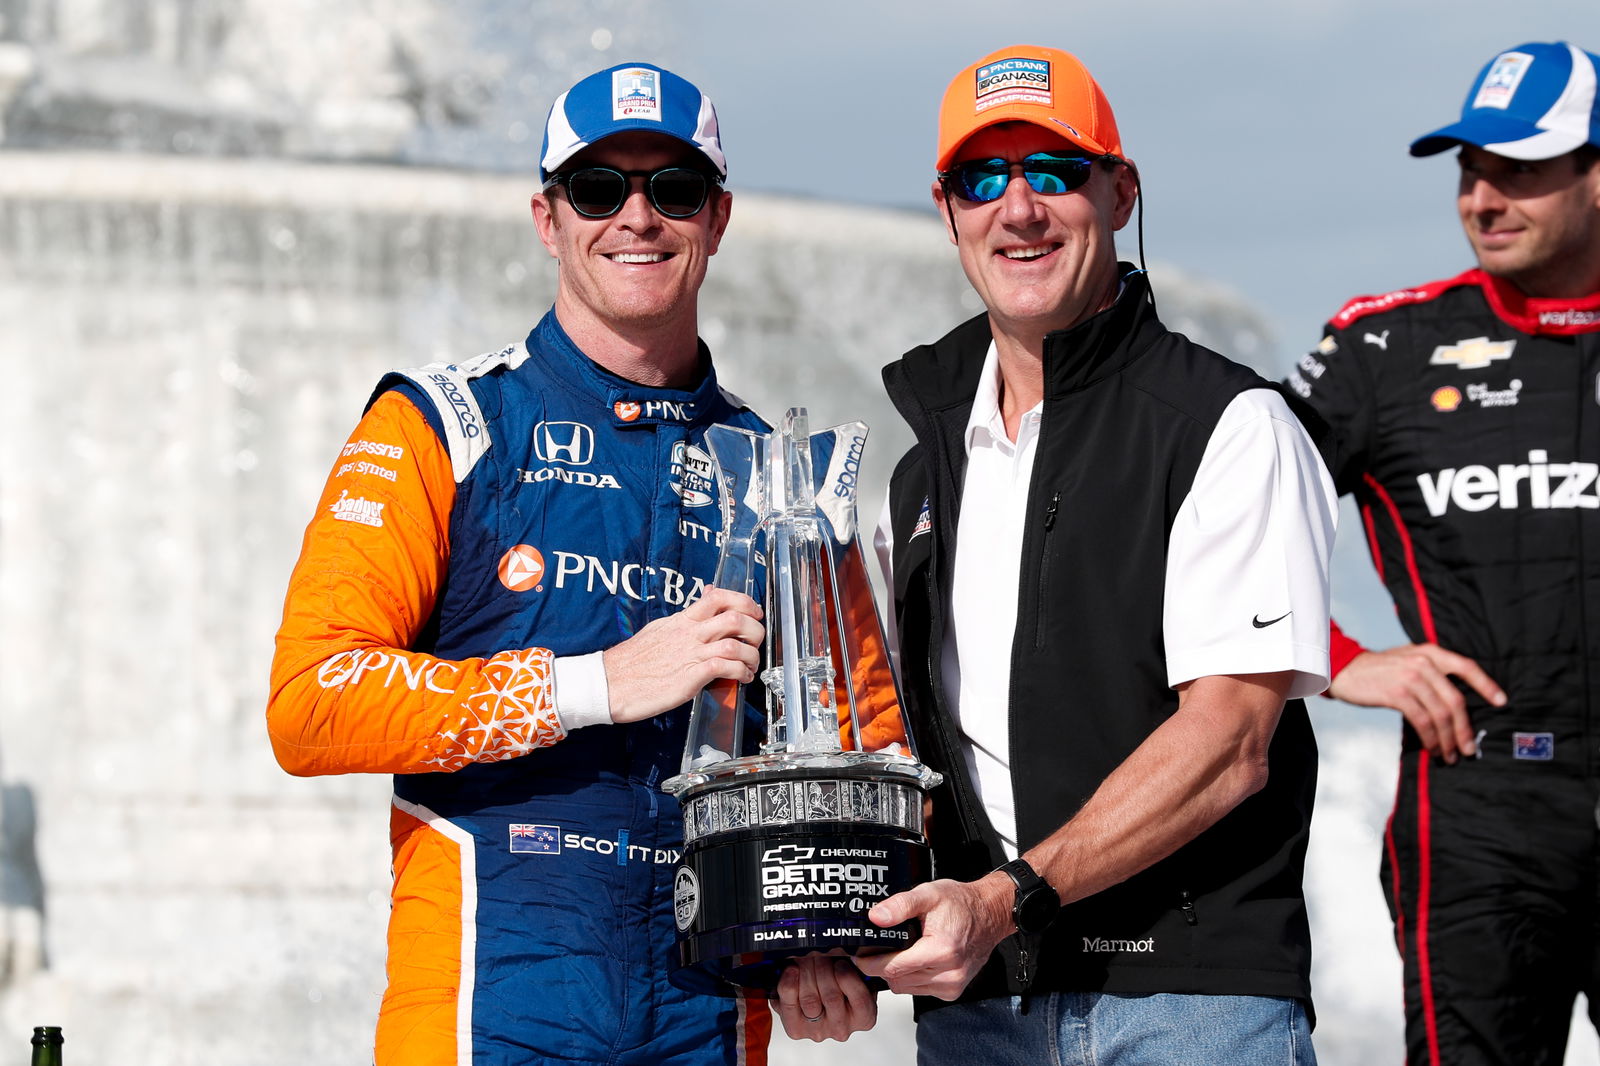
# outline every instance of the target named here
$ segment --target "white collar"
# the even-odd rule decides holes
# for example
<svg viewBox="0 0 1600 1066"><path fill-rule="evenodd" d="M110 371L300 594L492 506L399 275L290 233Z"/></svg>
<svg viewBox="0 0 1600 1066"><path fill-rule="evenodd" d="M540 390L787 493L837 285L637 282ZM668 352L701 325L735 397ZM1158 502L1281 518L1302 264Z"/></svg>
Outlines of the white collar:
<svg viewBox="0 0 1600 1066"><path fill-rule="evenodd" d="M996 344L992 339L987 350L964 435L964 450L969 456L974 447L989 442L1005 442L1009 447L1012 443L1006 433L1000 406L1000 373ZM1042 400L1024 414L1024 419L1037 415L1042 411ZM1019 441L1022 435L1019 429Z"/></svg>

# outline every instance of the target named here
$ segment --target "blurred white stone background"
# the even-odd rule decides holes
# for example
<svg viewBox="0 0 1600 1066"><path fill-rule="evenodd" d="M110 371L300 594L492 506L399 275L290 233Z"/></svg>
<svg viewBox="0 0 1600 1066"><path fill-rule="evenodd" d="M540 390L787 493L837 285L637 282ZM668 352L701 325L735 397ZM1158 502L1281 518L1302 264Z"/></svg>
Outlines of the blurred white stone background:
<svg viewBox="0 0 1600 1066"><path fill-rule="evenodd" d="M0 352L9 385L0 396L0 1065L25 1063L31 1026L62 1024L72 1064L228 1066L366 1062L381 983L388 880L386 778L290 779L271 760L261 719L272 636L301 531L334 454L383 368L481 352L522 336L552 299L555 268L535 239L527 209L542 116L554 95L582 74L624 59L656 56L723 95L792 91L792 78L758 86L708 84L671 4L527 0L0 0ZM848 181L830 202L743 189L732 131L735 219L703 293L703 329L729 386L767 413L804 403L818 426L862 417L873 426L865 484L881 486L907 440L877 384L880 365L978 309L932 212L851 205ZM1328 1065L1398 1061L1398 974L1376 878L1378 838L1393 788L1393 719L1325 707L1316 711L1324 756L1309 887L1317 938L1318 1047ZM1157 262L1151 269L1169 323L1276 376L1284 363L1262 315L1223 287ZM913 1062L907 1005L885 996L881 1028L840 1049L778 1043L777 1062ZM1341 609L1368 633L1394 627L1354 537L1345 536ZM1593 1061L1591 1037L1570 1061Z"/></svg>

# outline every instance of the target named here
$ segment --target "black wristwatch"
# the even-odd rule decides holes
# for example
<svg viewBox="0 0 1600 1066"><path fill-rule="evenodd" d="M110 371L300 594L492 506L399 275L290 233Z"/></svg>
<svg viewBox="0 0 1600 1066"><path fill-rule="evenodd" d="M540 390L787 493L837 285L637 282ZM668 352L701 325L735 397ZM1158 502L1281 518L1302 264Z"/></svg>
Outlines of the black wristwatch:
<svg viewBox="0 0 1600 1066"><path fill-rule="evenodd" d="M1017 858L998 867L1015 883L1015 895L1012 913L1016 931L1011 936L1015 957L1014 984L1019 992L1027 990L1035 976L1041 936L1060 910L1060 899L1055 889L1035 872L1025 859Z"/></svg>

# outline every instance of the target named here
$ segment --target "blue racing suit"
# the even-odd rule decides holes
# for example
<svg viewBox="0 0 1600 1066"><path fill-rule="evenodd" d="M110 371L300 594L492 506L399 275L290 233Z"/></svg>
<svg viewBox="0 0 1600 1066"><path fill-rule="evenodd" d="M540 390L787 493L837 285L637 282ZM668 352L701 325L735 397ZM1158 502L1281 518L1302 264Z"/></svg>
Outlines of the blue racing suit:
<svg viewBox="0 0 1600 1066"><path fill-rule="evenodd" d="M462 364L438 364L387 375L333 471L291 583L274 669L269 724L279 761L294 773L393 772L394 877L387 988L376 1038L379 1064L577 1062L704 1064L763 1063L770 1022L764 1002L684 994L666 980L674 945L672 876L682 842L679 805L659 787L680 765L687 723L686 707L636 723L575 726L564 715L563 667L617 644L700 596L715 570L720 519L704 432L713 423L765 431L765 423L719 387L703 346L701 382L690 391L639 386L597 367L567 337L552 310L522 343Z"/></svg>

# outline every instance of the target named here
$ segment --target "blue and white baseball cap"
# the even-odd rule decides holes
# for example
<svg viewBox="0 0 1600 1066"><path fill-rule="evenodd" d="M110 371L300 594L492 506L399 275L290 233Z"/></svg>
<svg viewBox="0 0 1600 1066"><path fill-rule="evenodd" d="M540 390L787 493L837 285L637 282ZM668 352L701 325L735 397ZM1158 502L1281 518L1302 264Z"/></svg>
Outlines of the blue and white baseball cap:
<svg viewBox="0 0 1600 1066"><path fill-rule="evenodd" d="M576 153L608 136L631 130L645 130L671 136L699 150L711 163L719 177L726 177L727 167L721 144L716 113L710 98L690 82L662 68L642 63L626 63L586 76L556 100L547 119L540 163L540 179L546 180Z"/></svg>
<svg viewBox="0 0 1600 1066"><path fill-rule="evenodd" d="M1597 91L1597 72L1600 68L1600 58L1565 42L1524 44L1499 54L1480 72L1464 102L1460 120L1415 140L1410 147L1411 156L1429 156L1466 142L1507 158L1532 161L1562 156L1586 143L1600 145L1600 95Z"/></svg>

